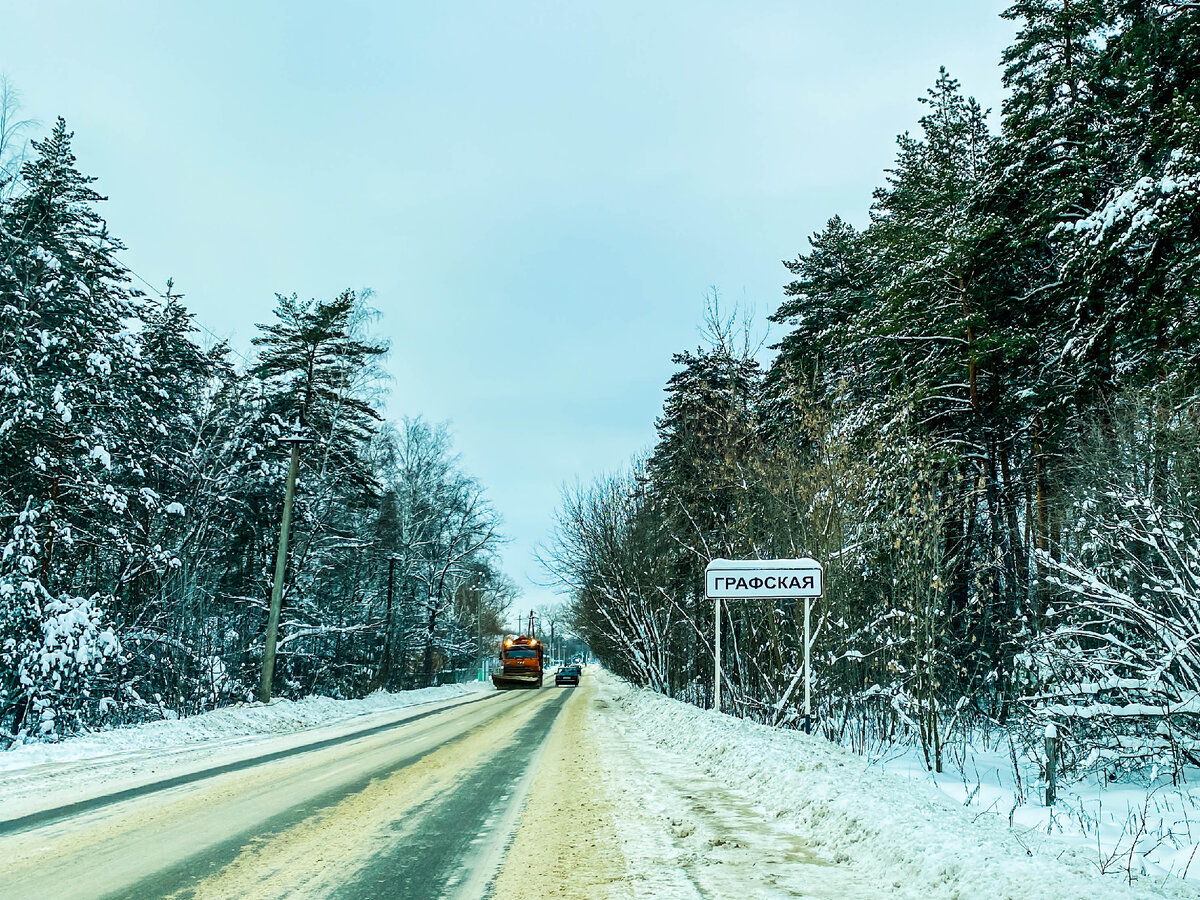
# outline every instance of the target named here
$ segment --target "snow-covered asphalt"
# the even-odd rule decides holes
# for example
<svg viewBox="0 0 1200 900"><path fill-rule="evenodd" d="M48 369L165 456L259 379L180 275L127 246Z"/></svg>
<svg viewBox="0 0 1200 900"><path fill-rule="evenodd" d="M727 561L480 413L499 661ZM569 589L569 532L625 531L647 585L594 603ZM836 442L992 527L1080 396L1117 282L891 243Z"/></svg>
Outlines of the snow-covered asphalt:
<svg viewBox="0 0 1200 900"><path fill-rule="evenodd" d="M243 898L312 897L363 898L482 897L500 862L538 754L569 692L549 690L486 695L371 733L272 758L267 764L243 765L180 784L148 787L61 817L47 810L43 818L11 823L0 834L0 898Z"/></svg>
<svg viewBox="0 0 1200 900"><path fill-rule="evenodd" d="M954 900L1120 900L1198 895L1179 880L1130 870L1121 877L1101 874L1094 852L1035 831L1013 828L954 802L932 786L893 775L815 737L760 726L641 691L600 670L588 669L579 688L499 693L483 685L415 696L381 695L328 708L327 700L214 713L164 728L101 735L54 749L20 748L0 757L0 898L219 898L558 898L562 900L775 900L784 898ZM305 728L309 705L321 706L331 723Z"/></svg>

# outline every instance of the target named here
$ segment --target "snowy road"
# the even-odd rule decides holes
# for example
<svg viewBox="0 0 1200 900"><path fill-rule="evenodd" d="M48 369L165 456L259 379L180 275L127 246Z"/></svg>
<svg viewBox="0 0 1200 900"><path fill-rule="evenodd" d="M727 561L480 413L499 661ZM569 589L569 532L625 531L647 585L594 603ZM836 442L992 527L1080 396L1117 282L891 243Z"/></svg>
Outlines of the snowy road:
<svg viewBox="0 0 1200 900"><path fill-rule="evenodd" d="M0 824L0 897L45 898L224 898L309 897L368 898L481 897L500 864L538 756L569 692L548 690L486 695L345 740L328 740L302 752L273 752L268 765L244 760L198 779L173 777L165 786L128 789L116 799L95 801L67 810L45 810Z"/></svg>
<svg viewBox="0 0 1200 900"><path fill-rule="evenodd" d="M416 696L378 695L363 701L309 701L211 713L186 721L89 737L101 754L70 746L21 748L0 758L0 898L193 898L203 900L286 898L472 898L524 896L563 900L783 900L787 898L933 900L1057 900L1197 897L1195 889L1174 879L1134 872L1102 875L1094 850L1032 830L1010 828L997 817L964 808L931 785L888 773L816 737L759 726L637 690L601 670L588 669L579 688L499 693L484 685ZM320 726L270 731L284 717L304 717L314 704L327 714Z"/></svg>

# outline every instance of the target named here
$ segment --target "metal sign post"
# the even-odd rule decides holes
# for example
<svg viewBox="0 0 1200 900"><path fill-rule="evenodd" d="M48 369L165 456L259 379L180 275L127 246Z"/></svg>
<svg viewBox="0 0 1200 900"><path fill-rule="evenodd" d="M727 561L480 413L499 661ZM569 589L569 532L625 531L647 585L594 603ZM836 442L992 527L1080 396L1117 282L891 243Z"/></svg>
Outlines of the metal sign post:
<svg viewBox="0 0 1200 900"><path fill-rule="evenodd" d="M764 600L771 599L804 600L804 686L806 730L811 727L811 668L810 664L811 632L810 626L811 600L824 596L824 576L822 564L810 558L776 560L739 560L713 559L706 568L705 577L706 597L714 601L714 709L721 710L721 617L722 601L726 599Z"/></svg>
<svg viewBox="0 0 1200 900"><path fill-rule="evenodd" d="M806 597L804 601L804 656L803 660L804 672L804 700L805 722L804 731L811 734L812 717L811 712L811 675L810 660L811 638L810 622L811 598Z"/></svg>
<svg viewBox="0 0 1200 900"><path fill-rule="evenodd" d="M714 677L714 709L720 712L721 706L720 694L721 690L721 669L720 658L721 636L721 602L720 598L714 598L714 615L715 623L714 632L715 636L714 649L715 670Z"/></svg>

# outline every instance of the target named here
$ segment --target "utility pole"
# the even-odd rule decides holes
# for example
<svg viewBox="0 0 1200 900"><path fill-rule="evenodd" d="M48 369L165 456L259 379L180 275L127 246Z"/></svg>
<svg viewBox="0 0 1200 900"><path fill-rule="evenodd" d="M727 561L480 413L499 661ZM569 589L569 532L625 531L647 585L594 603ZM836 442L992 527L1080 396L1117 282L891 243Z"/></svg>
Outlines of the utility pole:
<svg viewBox="0 0 1200 900"><path fill-rule="evenodd" d="M392 631L395 555L389 555L388 562L388 581L386 605L384 654L381 669L380 687L385 687L390 677L392 665Z"/></svg>
<svg viewBox="0 0 1200 900"><path fill-rule="evenodd" d="M380 649L380 660L375 673L368 685L368 692L372 692L386 686L389 681L392 667L393 599L393 588L395 556L388 556L388 572L385 616L382 641Z"/></svg>
<svg viewBox="0 0 1200 900"><path fill-rule="evenodd" d="M408 608L416 606L415 591L410 593L408 606L401 602L398 610L400 622L400 647L399 654L401 673L401 682L402 688L407 689L411 687L411 681L408 676L408 639L407 635L408 617Z"/></svg>
<svg viewBox="0 0 1200 900"><path fill-rule="evenodd" d="M271 599L268 625L265 644L259 695L259 701L268 703L271 697L283 584L285 572L294 493L298 470L300 446L312 441L302 436L298 425L291 436L280 438L279 442L291 445L289 468L286 482L284 504Z"/></svg>
<svg viewBox="0 0 1200 900"><path fill-rule="evenodd" d="M484 677L482 621L482 593L476 586L475 590L477 603L477 658L479 672L478 677L479 681L483 681Z"/></svg>

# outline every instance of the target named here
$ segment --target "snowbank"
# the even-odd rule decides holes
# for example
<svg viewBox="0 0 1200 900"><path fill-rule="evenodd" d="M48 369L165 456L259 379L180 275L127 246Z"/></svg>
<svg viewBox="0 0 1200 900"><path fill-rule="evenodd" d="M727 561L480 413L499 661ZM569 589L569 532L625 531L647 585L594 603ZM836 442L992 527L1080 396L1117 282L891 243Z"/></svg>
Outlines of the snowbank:
<svg viewBox="0 0 1200 900"><path fill-rule="evenodd" d="M1099 773L1077 781L1059 780L1057 804L1048 808L1037 802L1042 788L1039 766L1020 755L1020 782L1014 774L1010 751L993 737L991 744L981 737L948 751L943 774L927 772L916 747L900 748L877 763L888 772L933 785L972 813L996 817L1027 837L1051 834L1085 849L1098 867L1119 877L1131 870L1150 875L1177 875L1200 887L1200 782L1193 767L1184 771L1193 781L1173 785L1169 777L1160 776L1149 783L1109 782Z"/></svg>
<svg viewBox="0 0 1200 900"><path fill-rule="evenodd" d="M299 701L273 700L269 705L247 704L224 708L184 719L167 720L73 737L55 744L35 743L14 746L0 753L0 771L10 771L47 763L72 762L140 750L175 750L206 742L246 738L272 737L348 723L355 720L478 692L495 690L490 683L473 682L392 693L378 691L361 700L338 700L326 697L309 697Z"/></svg>
<svg viewBox="0 0 1200 900"><path fill-rule="evenodd" d="M1041 833L1010 831L999 818L964 809L933 786L889 773L818 737L771 728L707 711L633 687L606 673L597 672L600 694L614 715L625 720L622 730L685 760L747 798L765 817L788 824L818 855L866 875L882 896L944 900L974 898L1026 900L1101 900L1138 897L1197 897L1197 893L1175 878L1145 876L1134 870L1130 885L1123 870L1120 878L1101 875L1094 853Z"/></svg>

